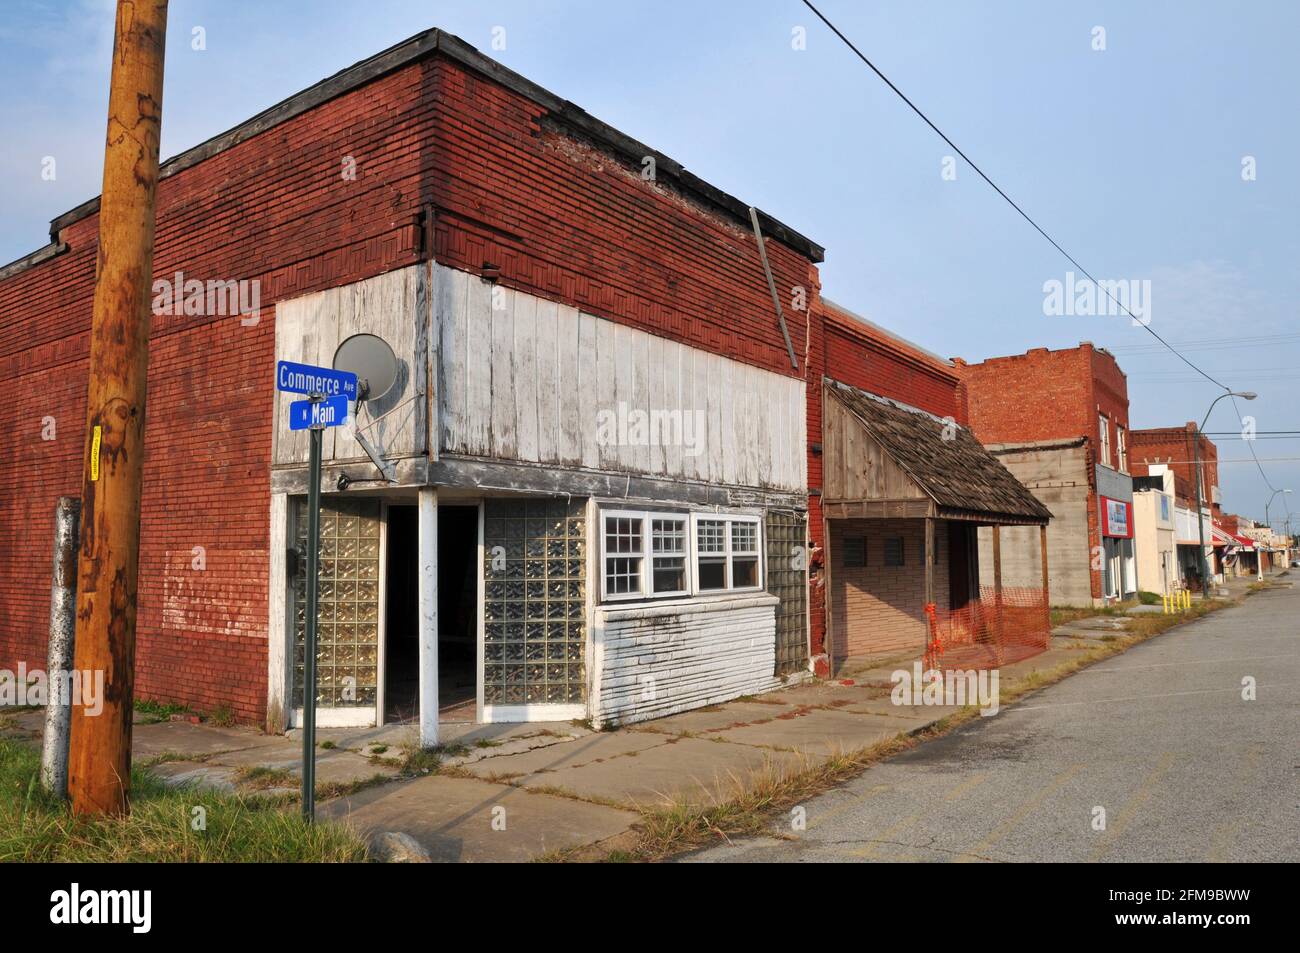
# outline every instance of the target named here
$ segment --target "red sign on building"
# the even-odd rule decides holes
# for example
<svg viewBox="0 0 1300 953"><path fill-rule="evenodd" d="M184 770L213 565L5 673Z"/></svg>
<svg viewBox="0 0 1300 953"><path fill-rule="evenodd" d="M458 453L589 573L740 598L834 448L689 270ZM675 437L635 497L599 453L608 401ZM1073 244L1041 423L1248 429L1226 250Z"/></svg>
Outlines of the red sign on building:
<svg viewBox="0 0 1300 953"><path fill-rule="evenodd" d="M1110 537L1133 538L1132 507L1130 502L1115 500L1105 496L1101 496L1102 527L1103 535Z"/></svg>

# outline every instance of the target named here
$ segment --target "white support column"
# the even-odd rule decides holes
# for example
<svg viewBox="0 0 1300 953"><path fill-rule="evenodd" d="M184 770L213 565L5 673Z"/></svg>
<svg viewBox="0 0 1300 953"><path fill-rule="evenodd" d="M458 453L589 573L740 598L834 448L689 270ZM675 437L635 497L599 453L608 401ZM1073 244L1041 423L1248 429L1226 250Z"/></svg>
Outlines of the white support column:
<svg viewBox="0 0 1300 953"><path fill-rule="evenodd" d="M419 648L418 652L419 682L420 741L422 747L432 747L438 743L439 683L438 658L438 556L437 493L434 487L422 487L419 491L418 516L418 562Z"/></svg>

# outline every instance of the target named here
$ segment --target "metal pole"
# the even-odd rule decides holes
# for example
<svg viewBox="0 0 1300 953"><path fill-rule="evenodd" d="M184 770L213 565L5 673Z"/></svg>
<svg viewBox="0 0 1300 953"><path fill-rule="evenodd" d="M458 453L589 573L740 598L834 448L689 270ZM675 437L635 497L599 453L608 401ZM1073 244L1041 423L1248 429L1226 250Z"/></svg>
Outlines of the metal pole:
<svg viewBox="0 0 1300 953"><path fill-rule="evenodd" d="M89 347L89 369L78 581L75 668L86 677L103 677L103 707L94 718L80 705L72 712L68 787L74 813L83 814L125 814L129 809L139 538L152 273L167 8L166 0L118 0L111 73L95 291Z"/></svg>
<svg viewBox="0 0 1300 953"><path fill-rule="evenodd" d="M316 662L318 584L322 428L315 424L309 431L310 452L309 456L308 529L306 571L306 598L303 717L302 813L309 823L314 821ZM320 400L314 394L312 400Z"/></svg>
<svg viewBox="0 0 1300 953"><path fill-rule="evenodd" d="M1199 537L1198 562L1201 576L1203 601L1209 599L1209 589L1208 568L1205 557L1204 534L1204 527L1202 509L1202 484L1199 454L1199 443L1200 431L1198 427L1193 434L1194 445L1193 454L1195 471L1196 501L1196 511Z"/></svg>
<svg viewBox="0 0 1300 953"><path fill-rule="evenodd" d="M76 497L60 497L56 505L50 618L47 660L48 695L45 716L41 771L41 782L44 789L60 798L67 797L68 741L70 732L75 635L78 531L81 502Z"/></svg>

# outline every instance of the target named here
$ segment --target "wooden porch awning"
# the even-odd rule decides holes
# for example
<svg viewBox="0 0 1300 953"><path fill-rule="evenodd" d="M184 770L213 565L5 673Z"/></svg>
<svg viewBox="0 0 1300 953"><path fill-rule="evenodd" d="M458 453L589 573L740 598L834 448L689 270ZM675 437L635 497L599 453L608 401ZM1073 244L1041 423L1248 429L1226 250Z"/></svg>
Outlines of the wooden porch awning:
<svg viewBox="0 0 1300 953"><path fill-rule="evenodd" d="M963 427L910 407L827 378L823 392L823 511L827 517L912 518L933 517L996 525L1046 525L1053 514Z"/></svg>

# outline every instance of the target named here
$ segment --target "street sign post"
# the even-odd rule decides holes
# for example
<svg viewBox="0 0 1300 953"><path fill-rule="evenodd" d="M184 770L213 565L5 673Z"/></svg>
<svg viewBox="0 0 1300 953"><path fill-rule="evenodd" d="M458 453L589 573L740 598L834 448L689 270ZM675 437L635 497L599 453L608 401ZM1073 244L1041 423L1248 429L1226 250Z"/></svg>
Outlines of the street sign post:
<svg viewBox="0 0 1300 953"><path fill-rule="evenodd" d="M348 398L341 394L335 397L312 400L295 401L290 404L290 429L294 431L321 427L336 426L343 423L348 414Z"/></svg>
<svg viewBox="0 0 1300 953"><path fill-rule="evenodd" d="M309 431L308 530L306 561L306 597L304 635L302 810L304 818L309 822L314 821L316 663L318 601L318 568L320 540L320 498L322 433L325 428L342 425L348 417L348 401L357 397L357 378L355 374L280 360L276 369L276 388L283 392L307 394L309 399L290 403L290 429Z"/></svg>
<svg viewBox="0 0 1300 953"><path fill-rule="evenodd" d="M277 389L284 392L330 397L342 394L350 400L356 400L358 393L358 379L355 373L279 360L276 370Z"/></svg>

